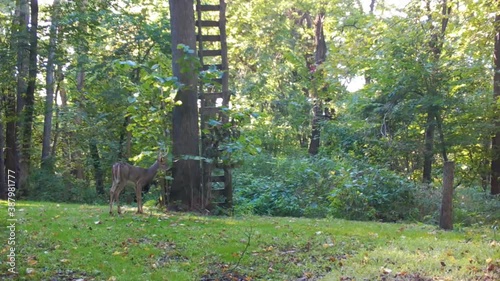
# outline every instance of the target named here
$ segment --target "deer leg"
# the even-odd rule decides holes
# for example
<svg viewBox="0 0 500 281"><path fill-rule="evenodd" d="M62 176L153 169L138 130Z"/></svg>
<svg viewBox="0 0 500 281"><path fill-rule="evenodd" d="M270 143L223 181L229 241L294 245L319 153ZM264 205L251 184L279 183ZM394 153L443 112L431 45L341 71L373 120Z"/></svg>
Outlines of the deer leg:
<svg viewBox="0 0 500 281"><path fill-rule="evenodd" d="M109 212L112 216L112 212L113 198L113 192L114 191L110 190L110 208Z"/></svg>
<svg viewBox="0 0 500 281"><path fill-rule="evenodd" d="M116 185L114 182L110 190L110 209L109 213L112 214L112 209L114 198L114 194L116 190Z"/></svg>
<svg viewBox="0 0 500 281"><path fill-rule="evenodd" d="M116 205L117 203L118 214L121 214L121 211L119 202L119 198L120 194L123 189L123 185L119 186L122 187L118 189L118 192L116 192L115 197Z"/></svg>
<svg viewBox="0 0 500 281"><path fill-rule="evenodd" d="M137 203L138 207L137 214L141 214L143 213L142 204L142 184L138 182L136 185L136 195Z"/></svg>
<svg viewBox="0 0 500 281"><path fill-rule="evenodd" d="M121 211L119 202L119 198L120 194L123 189L125 183L121 182L117 182L119 183L116 183L116 187L113 191L112 195L112 201L115 202L116 202L117 208L118 215L119 214L121 214Z"/></svg>

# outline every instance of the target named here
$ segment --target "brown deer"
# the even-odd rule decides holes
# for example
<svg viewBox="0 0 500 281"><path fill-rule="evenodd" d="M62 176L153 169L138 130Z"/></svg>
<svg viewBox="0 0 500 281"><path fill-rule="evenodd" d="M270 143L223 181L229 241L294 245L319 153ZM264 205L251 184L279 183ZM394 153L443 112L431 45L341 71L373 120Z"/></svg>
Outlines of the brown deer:
<svg viewBox="0 0 500 281"><path fill-rule="evenodd" d="M116 202L118 214L121 214L119 202L119 195L123 190L128 181L135 184L135 189L138 208L137 213L139 214L143 213L142 204L142 192L143 188L151 184L159 169L163 170L167 170L168 168L165 157L159 154L155 163L147 169L120 162L113 164L112 171L113 182L110 191L110 214L112 214L112 210L113 202Z"/></svg>

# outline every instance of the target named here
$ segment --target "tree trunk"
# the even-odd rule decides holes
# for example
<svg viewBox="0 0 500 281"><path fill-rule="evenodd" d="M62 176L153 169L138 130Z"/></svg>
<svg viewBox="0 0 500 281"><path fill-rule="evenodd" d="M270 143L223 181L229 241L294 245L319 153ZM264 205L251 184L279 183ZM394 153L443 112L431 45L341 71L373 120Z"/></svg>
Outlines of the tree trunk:
<svg viewBox="0 0 500 281"><path fill-rule="evenodd" d="M53 109L55 78L55 57L57 38L58 17L59 11L58 9L59 5L59 0L54 0L53 7L53 11L49 35L48 60L46 70L46 97L44 117L44 126L42 142L42 150L41 163L43 168L50 168L48 164L53 161L49 161L50 155L52 127L53 113Z"/></svg>
<svg viewBox="0 0 500 281"><path fill-rule="evenodd" d="M5 166L4 149L5 145L4 130L4 121L5 119L3 110L4 106L4 97L3 92L0 98L0 199L4 200L7 199L7 184L5 174L6 176Z"/></svg>
<svg viewBox="0 0 500 281"><path fill-rule="evenodd" d="M130 145L129 146L130 140L130 132L128 132L127 128L130 122L130 116L125 116L123 124L120 133L119 141L118 156L117 154L118 161L121 161L130 157L129 153L129 149Z"/></svg>
<svg viewBox="0 0 500 281"><path fill-rule="evenodd" d="M194 18L193 0L170 0L171 29L172 41L172 61L173 73L183 85L176 95L175 100L182 103L174 107L173 114L172 136L173 144L173 152L174 158L178 160L174 162L174 179L172 185L170 197L170 202L179 202L182 208L197 209L204 209L208 202L201 202L200 185L201 177L200 162L196 159L200 154L199 148L200 142L198 116L197 93L196 87L197 81L197 76L195 66L192 62L195 58L195 52L186 55L183 50L177 48L179 44L183 44L187 46L192 50L196 49L195 25ZM181 70L180 62L190 64L187 70L185 67ZM183 58L188 55L188 61Z"/></svg>
<svg viewBox="0 0 500 281"><path fill-rule="evenodd" d="M18 155L19 161L16 173L18 185L17 194L26 194L24 188L27 181L27 164L23 141L25 140L24 133L26 132L25 128L27 119L26 117L27 113L26 106L27 86L30 58L29 52L30 48L29 40L30 40L28 27L29 19L29 9L28 0L19 0L17 8L19 11L17 25L17 77L17 104L16 108L18 120L16 128L16 134L19 133L16 137L16 145L19 150Z"/></svg>
<svg viewBox="0 0 500 281"><path fill-rule="evenodd" d="M81 107L84 98L85 76L85 66L87 62L88 45L84 35L87 33L87 24L85 20L80 20L78 26L79 32L81 37L80 44L76 46L77 57L76 76L76 88L78 95L77 113L74 121L76 126L81 126L82 122L81 117L83 111ZM73 151L71 151L72 171L71 173L78 179L84 179L84 174L83 159L81 146L75 145L80 142L75 134L71 134L70 138L70 142L72 142L74 147ZM82 15L86 15L86 8L88 4L88 0L83 0L81 1L76 1L79 7L79 11Z"/></svg>
<svg viewBox="0 0 500 281"><path fill-rule="evenodd" d="M19 178L20 184L20 190L23 195L27 195L28 191L27 187L28 179L31 167L31 152L33 128L34 108L34 94L36 89L37 69L37 51L38 39L37 35L38 21L38 0L31 0L31 16L29 32L29 51L28 74L28 81L25 94L20 98L24 99L24 108L22 113L21 140L21 149L20 174Z"/></svg>
<svg viewBox="0 0 500 281"><path fill-rule="evenodd" d="M16 98L14 93L8 93L6 97L6 114L5 112L7 122L6 125L5 148L5 173L7 174L9 170L14 172L15 176L19 175L19 156L17 146L17 129L16 118L17 114L16 107ZM19 181L15 180L15 185L16 191L19 187Z"/></svg>
<svg viewBox="0 0 500 281"><path fill-rule="evenodd" d="M314 23L315 31L315 64L311 70L313 79L312 87L315 88L311 91L313 94L312 99L314 100L313 111L312 127L311 138L309 148L309 154L314 155L318 154L320 146L321 123L322 117L322 103L318 94L319 89L316 88L320 86L318 83L314 83L314 79L321 79L320 74L316 73L318 66L323 63L326 59L326 55L327 49L325 40L324 35L323 25L324 19L324 13L321 13L316 16Z"/></svg>
<svg viewBox="0 0 500 281"><path fill-rule="evenodd" d="M320 133L321 135L320 126L320 120L319 115L321 114L320 107L318 104L319 101L315 101L314 105L313 106L313 115L312 126L311 137L308 151L310 155L316 155L319 153L320 141Z"/></svg>
<svg viewBox="0 0 500 281"><path fill-rule="evenodd" d="M500 194L500 123L498 120L500 117L498 106L498 101L500 97L500 13L495 16L494 26L495 28L494 61L494 74L493 89L494 105L496 105L494 108L496 115L495 127L496 131L492 139L492 150L491 173L491 194L494 195Z"/></svg>
<svg viewBox="0 0 500 281"><path fill-rule="evenodd" d="M97 146L97 141L94 139L92 139L89 144L90 156L91 154L93 169L94 167L94 178L96 186L96 190L97 194L104 194L104 185L103 174L100 156L99 153Z"/></svg>
<svg viewBox="0 0 500 281"><path fill-rule="evenodd" d="M453 230L453 191L454 171L455 165L453 161L449 161L444 163L443 172L443 184L442 201L440 213L440 228L447 230Z"/></svg>
<svg viewBox="0 0 500 281"><path fill-rule="evenodd" d="M17 91L15 90L16 80L16 74L17 70L15 66L11 66L12 80L11 80L3 98L4 106L0 110L5 110L5 120L6 124L5 133L5 147L4 151L5 159L5 164L4 171L5 175L9 175L9 170L14 172L16 176L19 174L19 159L17 143L17 110L16 97ZM13 18L11 30L12 32L9 49L12 56L18 45L17 40L16 42L17 29L19 25L20 11L19 1L16 5L16 10ZM16 190L19 188L19 183L16 179L14 182L14 186Z"/></svg>
<svg viewBox="0 0 500 281"><path fill-rule="evenodd" d="M451 7L448 6L447 0L443 0L441 6L441 25L439 30L432 20L432 14L430 1L425 2L429 13L429 24L431 31L431 36L428 47L432 55L429 61L432 63L433 69L428 82L427 95L432 98L438 95L440 86L438 65L440 61L440 57L442 53L444 40L451 11ZM432 167L434 159L434 138L436 127L436 125L441 126L441 111L439 106L431 104L427 110L427 117L424 144L424 153L423 174L422 181L429 184L432 180ZM441 133L443 157L446 159L446 150L442 128L440 127L440 133Z"/></svg>
<svg viewBox="0 0 500 281"><path fill-rule="evenodd" d="M426 128L425 128L424 151L423 175L422 182L425 183L430 183L432 180L432 166L434 158L434 142L435 128L436 126L434 118L434 112L430 108L427 114Z"/></svg>
<svg viewBox="0 0 500 281"><path fill-rule="evenodd" d="M55 117L54 115L55 121L54 136L52 141L51 150L51 159L55 159L56 155L58 142L60 133L60 122L59 118L60 112L60 106L56 103L54 103L55 109ZM66 105L65 96L65 92L64 85L63 76L61 72L62 67L58 65L58 68L56 72L57 85L58 85L55 92L55 100L57 100L58 94L58 92L61 99L61 106L65 106Z"/></svg>

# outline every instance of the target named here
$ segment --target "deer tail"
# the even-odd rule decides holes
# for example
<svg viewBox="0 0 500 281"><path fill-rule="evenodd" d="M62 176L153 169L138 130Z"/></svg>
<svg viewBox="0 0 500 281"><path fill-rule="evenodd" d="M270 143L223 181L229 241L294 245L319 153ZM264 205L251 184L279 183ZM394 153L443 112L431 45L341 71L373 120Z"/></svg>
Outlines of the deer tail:
<svg viewBox="0 0 500 281"><path fill-rule="evenodd" d="M120 177L120 169L121 171L120 167L121 167L120 163L115 163L112 168L113 182L118 182L118 181Z"/></svg>

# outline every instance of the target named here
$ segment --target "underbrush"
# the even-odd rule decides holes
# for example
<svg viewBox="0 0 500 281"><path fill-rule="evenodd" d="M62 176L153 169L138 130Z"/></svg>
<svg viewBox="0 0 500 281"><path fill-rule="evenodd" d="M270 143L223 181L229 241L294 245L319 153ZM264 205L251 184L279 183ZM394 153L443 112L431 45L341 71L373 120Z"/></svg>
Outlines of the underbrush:
<svg viewBox="0 0 500 281"><path fill-rule="evenodd" d="M34 169L29 177L29 191L26 199L30 200L59 202L86 203L104 203L108 196L97 194L95 185L85 180L77 179L71 176L64 176L63 174L51 173L43 169Z"/></svg>
<svg viewBox="0 0 500 281"><path fill-rule="evenodd" d="M304 156L288 157L275 157L264 154L246 158L245 164L234 172L235 202L236 213L243 214L301 217L332 217L353 220L372 220L389 222L402 221L415 221L434 224L439 221L439 211L441 200L441 188L418 184L383 167L378 167L346 157L334 159L323 157L308 157ZM458 225L465 226L480 222L485 223L493 223L500 218L497 211L500 207L500 199L489 196L481 189L460 187L456 189L454 200L454 210L455 221Z"/></svg>

